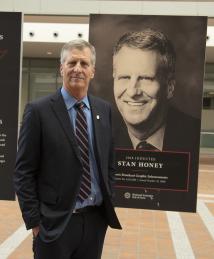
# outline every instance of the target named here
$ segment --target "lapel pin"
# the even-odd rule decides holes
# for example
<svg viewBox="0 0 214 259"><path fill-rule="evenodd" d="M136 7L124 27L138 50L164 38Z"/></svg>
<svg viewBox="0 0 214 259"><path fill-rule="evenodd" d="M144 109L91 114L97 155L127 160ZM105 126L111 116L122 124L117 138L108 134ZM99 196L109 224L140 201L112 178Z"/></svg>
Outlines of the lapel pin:
<svg viewBox="0 0 214 259"><path fill-rule="evenodd" d="M101 119L100 118L100 116L98 115L96 115L97 120Z"/></svg>

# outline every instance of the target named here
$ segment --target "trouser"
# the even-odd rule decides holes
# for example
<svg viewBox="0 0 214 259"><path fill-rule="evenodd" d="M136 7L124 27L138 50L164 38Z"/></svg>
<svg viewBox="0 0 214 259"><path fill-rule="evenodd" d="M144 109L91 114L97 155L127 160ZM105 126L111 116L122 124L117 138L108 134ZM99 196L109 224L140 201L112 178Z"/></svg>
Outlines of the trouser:
<svg viewBox="0 0 214 259"><path fill-rule="evenodd" d="M38 234L33 243L34 259L100 259L101 257L104 240L107 228L107 224L105 219L98 208L93 210L77 213L72 215L70 220L64 231L60 237L56 240L52 242L48 243L42 241Z"/></svg>

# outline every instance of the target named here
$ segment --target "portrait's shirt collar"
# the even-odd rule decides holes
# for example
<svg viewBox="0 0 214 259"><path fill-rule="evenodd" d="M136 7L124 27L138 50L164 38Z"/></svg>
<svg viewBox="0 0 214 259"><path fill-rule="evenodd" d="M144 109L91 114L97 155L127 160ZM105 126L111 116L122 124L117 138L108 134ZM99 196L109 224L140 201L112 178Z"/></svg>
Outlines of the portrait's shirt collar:
<svg viewBox="0 0 214 259"><path fill-rule="evenodd" d="M159 150L162 151L163 149L163 142L164 138L165 126L167 125L163 125L162 127L157 130L154 134L149 137L146 141L150 144L154 146Z"/></svg>
<svg viewBox="0 0 214 259"><path fill-rule="evenodd" d="M162 151L163 149L163 143L165 128L166 125L164 125L160 128L154 133L152 135L146 139L144 140L146 141L150 144L157 148L158 150ZM128 132L132 143L134 148L135 150L137 146L141 141L129 132Z"/></svg>
<svg viewBox="0 0 214 259"><path fill-rule="evenodd" d="M77 99L69 94L67 90L63 87L61 89L61 93L65 103L67 110L71 110L69 109L73 108L77 101ZM89 101L87 96L85 96L81 101L83 102L88 109L90 109L90 106Z"/></svg>

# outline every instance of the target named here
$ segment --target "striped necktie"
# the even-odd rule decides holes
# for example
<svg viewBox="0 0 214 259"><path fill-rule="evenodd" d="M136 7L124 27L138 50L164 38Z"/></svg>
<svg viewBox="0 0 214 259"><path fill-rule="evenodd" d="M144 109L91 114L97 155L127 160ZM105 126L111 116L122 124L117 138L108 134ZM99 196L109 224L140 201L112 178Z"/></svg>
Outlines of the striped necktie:
<svg viewBox="0 0 214 259"><path fill-rule="evenodd" d="M83 110L84 106L84 102L76 102L75 107L77 112L76 119L76 136L77 142L79 146L80 154L83 168L82 181L80 187L78 198L79 198L81 202L88 198L91 192L91 177L90 173L89 154L89 146L88 135L87 122L86 117Z"/></svg>

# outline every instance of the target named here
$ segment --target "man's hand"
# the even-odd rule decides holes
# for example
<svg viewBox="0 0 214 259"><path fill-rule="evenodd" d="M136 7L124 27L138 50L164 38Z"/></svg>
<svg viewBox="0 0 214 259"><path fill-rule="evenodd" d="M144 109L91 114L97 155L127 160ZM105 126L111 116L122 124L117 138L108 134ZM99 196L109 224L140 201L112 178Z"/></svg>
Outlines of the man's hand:
<svg viewBox="0 0 214 259"><path fill-rule="evenodd" d="M32 228L33 237L37 237L38 234L40 229L39 230L39 226Z"/></svg>

